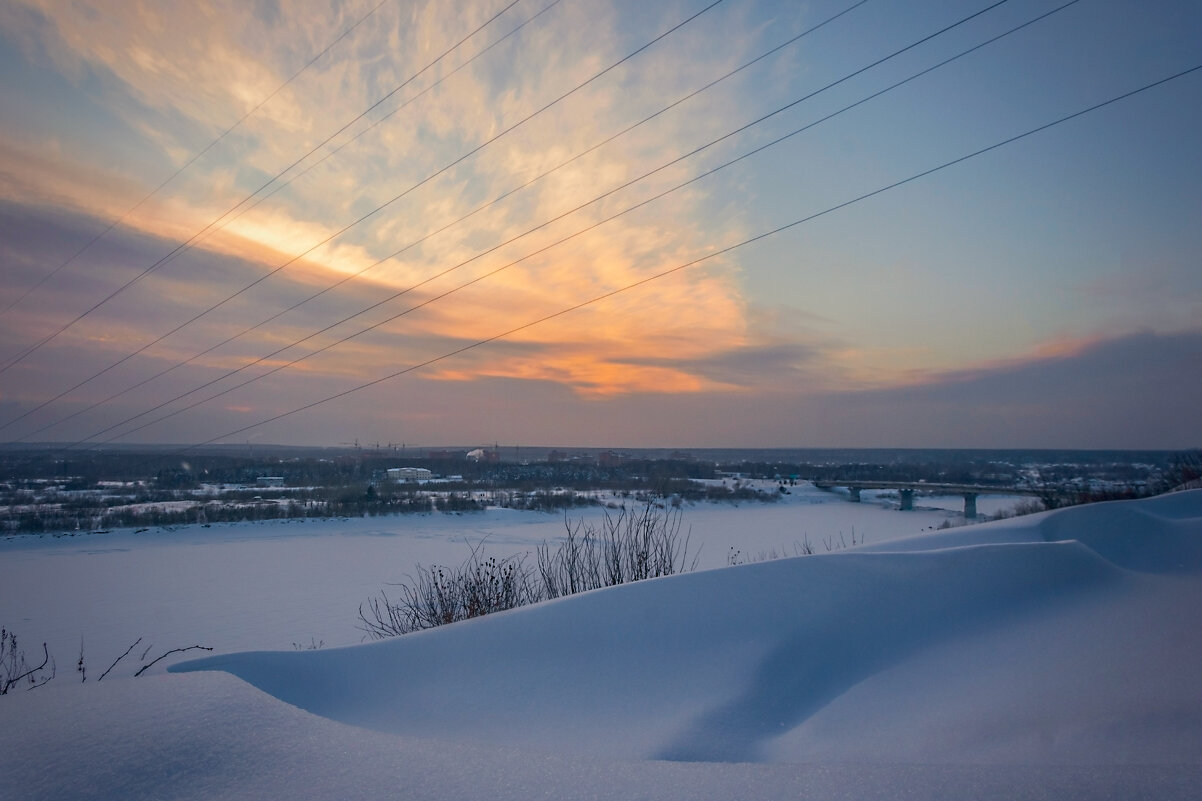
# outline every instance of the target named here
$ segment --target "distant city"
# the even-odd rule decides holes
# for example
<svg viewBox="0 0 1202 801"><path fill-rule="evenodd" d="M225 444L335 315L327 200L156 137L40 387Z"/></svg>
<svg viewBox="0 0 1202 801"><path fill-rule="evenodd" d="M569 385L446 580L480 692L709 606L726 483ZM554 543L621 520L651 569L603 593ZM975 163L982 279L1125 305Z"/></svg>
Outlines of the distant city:
<svg viewBox="0 0 1202 801"><path fill-rule="evenodd" d="M591 505L616 492L637 501L651 503L773 501L790 486L805 481L826 489L842 488L856 501L862 487L897 491L901 509L909 508L915 494L963 494L965 517L975 517L977 494L1029 494L1040 501L1033 509L1155 494L1199 477L1199 452L1137 451L885 449L624 449L484 445L424 448L392 444L330 448L253 445L212 446L184 454L167 446L65 452L50 446L0 449L0 532L10 534L94 532L114 527L143 528L266 519L479 511L492 507L551 510ZM763 480L773 480L776 491L765 491Z"/></svg>

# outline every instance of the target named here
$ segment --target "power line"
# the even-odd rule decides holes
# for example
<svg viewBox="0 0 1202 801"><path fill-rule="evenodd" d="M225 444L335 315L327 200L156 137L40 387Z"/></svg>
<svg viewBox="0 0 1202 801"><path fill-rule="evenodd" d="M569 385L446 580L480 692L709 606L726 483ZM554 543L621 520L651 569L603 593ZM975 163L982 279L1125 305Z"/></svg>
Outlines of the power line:
<svg viewBox="0 0 1202 801"><path fill-rule="evenodd" d="M1079 0L1070 1L873 93L855 102L697 175L692 178L558 240L396 314L268 371L103 441L107 443L151 426L288 368L435 302L616 219L763 151L953 62L1076 4ZM460 267L484 254L478 254L467 261L448 269L365 310L331 325L297 342L290 344L174 398L163 402L137 415L112 425L69 447L74 447L164 407L180 399L254 366L314 337ZM705 149L776 114L778 110L738 129L567 212L531 230L544 227ZM529 231L495 247L500 247L526 235Z"/></svg>
<svg viewBox="0 0 1202 801"><path fill-rule="evenodd" d="M553 0L549 4L462 63L372 123L362 130L305 167L295 175L275 185L269 192L257 197L254 202L230 215L223 216L216 227L205 233L200 239L205 239L218 230L222 230L232 222L252 210L320 165L422 97L502 43L519 32L525 27L559 4L563 0ZM278 176L262 188L264 188L277 180Z"/></svg>
<svg viewBox="0 0 1202 801"><path fill-rule="evenodd" d="M82 320L184 250L222 219L248 201L264 188L346 130L460 46L494 21L520 1L513 0L509 4L483 24L381 98L286 168L258 189L212 221L191 237L57 330L30 346L0 367L0 375L5 372ZM119 365L141 351L136 351L68 390L64 394L68 393ZM25 416L0 425L0 431Z"/></svg>
<svg viewBox="0 0 1202 801"><path fill-rule="evenodd" d="M479 51L473 56L378 120L312 164L296 176L281 184L257 201L223 223L222 227L252 208L329 158L443 82L525 27L543 14L559 4L563 0L553 0L548 5L495 41ZM143 386L217 349L274 320L286 313L361 274L363 270L309 297L263 321L198 353L104 399L88 405L54 421L48 423L16 440L20 441L57 426ZM50 399L40 407L28 411L31 414L58 400L127 360L135 357L157 344L200 317L217 307L213 306L183 324L147 343L126 357L76 385L63 391L57 396ZM17 418L0 427L1 431L22 418Z"/></svg>
<svg viewBox="0 0 1202 801"><path fill-rule="evenodd" d="M725 1L714 0L709 4L685 19L540 108L472 149L391 199L285 262L223 300L196 315L155 341L160 341L242 294L343 233L375 215L388 206L457 165L486 147L600 78ZM137 355L154 343L149 343L52 398L1 425L0 430L7 428L66 395ZM0 369L1 373L17 362L12 362ZM153 265L141 274L146 274L157 265ZM511 7L519 0L515 1L505 8ZM61 328L59 333L71 325ZM92 308L98 308L104 301Z"/></svg>
<svg viewBox="0 0 1202 801"><path fill-rule="evenodd" d="M180 453L189 451L311 409L502 339L595 304L791 229L818 218L923 178L1146 91L1202 69L1202 63L1189 68L993 144L802 218L743 240L701 257L602 294L497 334L332 395L186 447Z"/></svg>
<svg viewBox="0 0 1202 801"><path fill-rule="evenodd" d="M66 260L50 271L14 301L0 311L1 317L69 265L138 209L198 160L219 144L232 132L263 106L275 97L311 66L376 12L387 0L381 0L377 4L340 34L287 79L261 100L215 139L198 152L140 200L81 247Z"/></svg>
<svg viewBox="0 0 1202 801"><path fill-rule="evenodd" d="M591 200L565 212L527 231L440 272L408 288L338 321L303 338L231 371L123 421L112 425L87 439L93 438L153 412L163 407L256 365L312 338L396 299L483 256L520 239L567 216L680 162L718 143L734 136L768 119L899 55L975 18L1006 1L1002 0L989 6L891 53L843 77L807 94L720 137ZM202 401L188 405L169 415L162 416L151 422L125 432L122 436L144 428L253 382L370 331L445 296L534 256L617 217L629 212L682 187L678 186L611 217L601 221L522 258L508 264L438 297L386 319L284 365L254 378L231 387ZM392 257L408 248L403 248L380 262ZM681 186L700 179L703 175ZM118 438L114 436L105 442ZM709 173L716 172L719 167Z"/></svg>
<svg viewBox="0 0 1202 801"><path fill-rule="evenodd" d="M334 283L228 338L131 386L28 433L16 441L22 441L59 425L141 387L222 347L268 324L307 303L362 275L368 271L464 221L510 196L576 161L705 91L832 22L869 1L859 0L853 4L714 80L680 98L650 115L595 144L560 163L436 230L426 234L372 264L342 278ZM91 439L192 394L243 370L248 369L275 355L323 333L338 325L374 309L416 288L415 286L388 298L290 344L279 350L261 357L250 363L211 380L139 414L118 423L89 437ZM478 258L497 249L493 248L473 258ZM498 247L516 241L520 236L509 240ZM446 270L434 277L445 275ZM465 262L452 269L462 266Z"/></svg>

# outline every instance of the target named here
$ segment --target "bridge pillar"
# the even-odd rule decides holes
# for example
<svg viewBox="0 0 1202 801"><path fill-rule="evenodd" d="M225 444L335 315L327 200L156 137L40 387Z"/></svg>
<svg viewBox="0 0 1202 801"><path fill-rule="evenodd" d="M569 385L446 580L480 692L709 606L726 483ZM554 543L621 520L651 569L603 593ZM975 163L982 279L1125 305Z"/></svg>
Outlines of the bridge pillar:
<svg viewBox="0 0 1202 801"><path fill-rule="evenodd" d="M964 495L964 517L969 520L976 519L977 515L977 506L976 501L979 494L967 492Z"/></svg>
<svg viewBox="0 0 1202 801"><path fill-rule="evenodd" d="M849 487L849 497L851 502L861 502L861 487Z"/></svg>
<svg viewBox="0 0 1202 801"><path fill-rule="evenodd" d="M899 489L900 503L900 511L906 511L913 510L914 489Z"/></svg>

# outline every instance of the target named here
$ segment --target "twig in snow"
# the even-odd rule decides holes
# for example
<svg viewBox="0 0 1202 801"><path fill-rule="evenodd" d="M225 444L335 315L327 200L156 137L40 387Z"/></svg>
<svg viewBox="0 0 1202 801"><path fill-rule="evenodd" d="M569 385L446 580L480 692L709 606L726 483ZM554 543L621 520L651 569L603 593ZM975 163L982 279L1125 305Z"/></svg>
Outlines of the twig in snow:
<svg viewBox="0 0 1202 801"><path fill-rule="evenodd" d="M47 644L43 642L44 657L43 662L37 666L29 669L25 662L24 652L17 649L16 636L5 630L3 643L4 647L5 673L3 680L0 684L0 695L7 694L10 689L27 678L31 685L28 689L33 689L53 679L56 673L56 667L48 652ZM50 665L51 676L42 676L37 675Z"/></svg>
<svg viewBox="0 0 1202 801"><path fill-rule="evenodd" d="M151 662L145 665L136 672L133 676L137 677L159 661L174 653L180 653L196 649L212 651L213 647L208 647L197 645L174 649L168 651L161 655Z"/></svg>
<svg viewBox="0 0 1202 801"><path fill-rule="evenodd" d="M143 639L140 636L134 643L130 645L128 649L111 664L97 680L97 682L102 681L105 676L126 656L130 653L135 646Z"/></svg>

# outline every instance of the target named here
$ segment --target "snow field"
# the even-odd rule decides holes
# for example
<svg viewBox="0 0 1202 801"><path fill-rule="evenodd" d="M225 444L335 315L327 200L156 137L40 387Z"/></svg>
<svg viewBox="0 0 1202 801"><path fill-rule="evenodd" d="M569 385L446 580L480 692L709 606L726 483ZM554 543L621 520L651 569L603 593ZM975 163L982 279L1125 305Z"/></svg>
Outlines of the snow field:
<svg viewBox="0 0 1202 801"><path fill-rule="evenodd" d="M468 555L468 545L483 541L486 552L500 557L528 551L565 533L563 515L494 509L478 513L224 524L63 536L23 536L0 539L0 619L31 643L46 641L61 666L75 663L82 638L88 663L97 675L141 636L139 651L151 644L163 649L201 643L223 652L252 649L285 650L322 641L327 647L361 643L366 635L358 629L357 606L389 584L401 581L420 564L458 564ZM875 503L849 504L844 497L798 486L778 503L704 504L684 508L682 533L690 534L690 552L699 552L701 569L725 566L732 545L748 560L770 551L793 554L795 544L807 538L816 551L825 551L824 539L880 542L935 527L955 516L930 508L904 514ZM601 510L586 508L570 512L571 519L600 517Z"/></svg>
<svg viewBox="0 0 1202 801"><path fill-rule="evenodd" d="M712 526L738 531L750 548L782 546L780 520L827 523L826 513L848 512L869 543L857 549L686 574L582 594L382 642L312 651L224 651L175 664L168 673L79 685L64 675L42 689L0 699L0 712L19 737L0 753L0 797L42 798L742 798L1057 798L1197 798L1202 793L1202 546L1202 490L1134 502L1103 504L936 532L942 512L907 513L843 503L807 503L803 492L776 506L685 512L714 567ZM271 611L293 602L311 613L303 594L323 581L289 583L257 561L316 542L304 559L329 558L332 541L355 553L368 542L405 543L409 554L449 547L463 530L432 516L420 536L382 536L384 519L297 539L234 531L228 542L177 540L115 553L116 559L192 565L203 572L221 562L198 557L208 549L242 557L278 595ZM0 564L20 556L46 574L101 556L58 543L3 549ZM530 521L491 513L474 522L506 545L521 545ZM208 618L223 591L238 596L237 567L211 581L209 605L190 612ZM247 641L288 616L227 619ZM170 623L177 626L198 599L184 593ZM131 596L109 594L108 612L120 614ZM871 529L878 513L909 527ZM330 576L354 572L331 560Z"/></svg>

